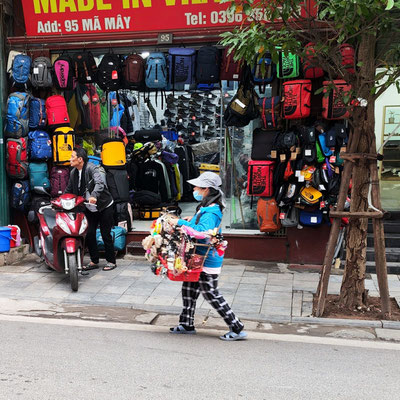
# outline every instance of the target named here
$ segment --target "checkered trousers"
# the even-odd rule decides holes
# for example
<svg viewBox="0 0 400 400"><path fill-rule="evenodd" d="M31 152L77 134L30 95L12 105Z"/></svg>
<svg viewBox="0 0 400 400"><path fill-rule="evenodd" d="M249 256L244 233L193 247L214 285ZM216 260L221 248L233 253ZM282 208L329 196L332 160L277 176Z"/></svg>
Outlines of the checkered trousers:
<svg viewBox="0 0 400 400"><path fill-rule="evenodd" d="M209 274L202 272L198 282L184 282L182 288L183 309L180 315L179 323L186 328L194 326L194 318L196 302L201 292L203 296L224 320L231 330L238 332L242 330L244 325L242 323L235 315L230 307L219 291L218 286L218 274Z"/></svg>

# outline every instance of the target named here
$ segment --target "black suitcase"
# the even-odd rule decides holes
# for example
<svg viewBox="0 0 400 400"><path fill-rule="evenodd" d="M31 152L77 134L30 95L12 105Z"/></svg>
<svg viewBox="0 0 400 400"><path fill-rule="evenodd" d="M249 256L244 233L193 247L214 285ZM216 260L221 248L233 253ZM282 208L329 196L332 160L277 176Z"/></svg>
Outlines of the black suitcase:
<svg viewBox="0 0 400 400"><path fill-rule="evenodd" d="M160 130L156 129L147 129L143 130L138 130L134 132L133 138L134 138L136 142L144 143L161 141L162 139L162 135Z"/></svg>
<svg viewBox="0 0 400 400"><path fill-rule="evenodd" d="M271 160L271 151L274 147L276 136L280 133L277 131L265 130L261 128L256 128L253 132L253 139L252 144L251 159L261 161Z"/></svg>

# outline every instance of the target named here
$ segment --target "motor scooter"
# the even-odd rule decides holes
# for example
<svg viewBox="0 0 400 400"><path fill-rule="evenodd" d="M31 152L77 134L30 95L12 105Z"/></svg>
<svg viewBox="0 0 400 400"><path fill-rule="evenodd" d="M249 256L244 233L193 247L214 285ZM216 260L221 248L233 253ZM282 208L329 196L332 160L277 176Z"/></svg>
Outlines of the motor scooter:
<svg viewBox="0 0 400 400"><path fill-rule="evenodd" d="M82 270L82 265L84 253L84 243L88 226L88 222L83 211L85 198L71 194L64 194L52 200L50 205L43 206L38 210L37 214L39 221L39 238L36 239L35 247L38 254L44 258L46 264L52 269L69 275L70 279L71 288L74 292L78 290L78 275Z"/></svg>

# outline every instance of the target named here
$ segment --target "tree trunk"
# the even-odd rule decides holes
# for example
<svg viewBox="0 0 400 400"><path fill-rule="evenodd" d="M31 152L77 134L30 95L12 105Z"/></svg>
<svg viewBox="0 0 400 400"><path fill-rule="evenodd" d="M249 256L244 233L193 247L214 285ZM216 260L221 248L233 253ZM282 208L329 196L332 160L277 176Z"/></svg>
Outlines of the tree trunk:
<svg viewBox="0 0 400 400"><path fill-rule="evenodd" d="M364 218L353 218L349 222L346 246L346 261L340 296L340 307L352 309L367 305L367 292L364 286L366 266L366 244L368 220ZM368 101L367 107L356 107L353 113L353 136L360 134L360 139L357 145L356 153L376 153L374 136L375 132L374 101L371 95L375 73L374 59L375 49L375 38L367 33L361 41L357 60L362 63L360 74L363 81L372 82L358 91L359 96ZM368 211L369 167L368 160L357 160L353 168L351 202L351 212Z"/></svg>

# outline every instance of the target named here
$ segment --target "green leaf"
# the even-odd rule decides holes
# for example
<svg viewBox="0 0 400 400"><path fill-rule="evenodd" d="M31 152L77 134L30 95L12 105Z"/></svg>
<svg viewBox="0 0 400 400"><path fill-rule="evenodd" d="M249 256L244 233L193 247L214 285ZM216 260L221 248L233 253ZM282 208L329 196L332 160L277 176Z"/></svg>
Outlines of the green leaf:
<svg viewBox="0 0 400 400"><path fill-rule="evenodd" d="M387 5L385 9L385 10L389 10L393 8L394 4L394 0L389 0L387 1Z"/></svg>

